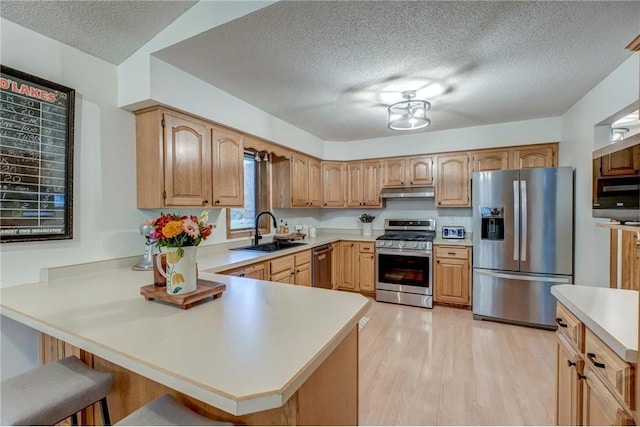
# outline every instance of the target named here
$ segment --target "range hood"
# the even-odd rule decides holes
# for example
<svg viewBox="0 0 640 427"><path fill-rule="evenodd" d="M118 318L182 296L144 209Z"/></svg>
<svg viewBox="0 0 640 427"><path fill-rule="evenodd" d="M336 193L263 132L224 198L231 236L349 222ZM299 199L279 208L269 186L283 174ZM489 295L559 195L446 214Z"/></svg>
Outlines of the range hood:
<svg viewBox="0 0 640 427"><path fill-rule="evenodd" d="M385 198L435 198L435 191L433 186L423 186L421 187L411 187L389 188L384 188L381 190L380 197L384 199Z"/></svg>

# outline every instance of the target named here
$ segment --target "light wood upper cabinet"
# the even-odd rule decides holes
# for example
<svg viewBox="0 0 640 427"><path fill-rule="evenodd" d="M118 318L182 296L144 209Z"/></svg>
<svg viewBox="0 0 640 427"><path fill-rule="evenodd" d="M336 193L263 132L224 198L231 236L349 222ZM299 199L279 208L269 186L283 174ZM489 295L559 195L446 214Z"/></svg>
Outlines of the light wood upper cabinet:
<svg viewBox="0 0 640 427"><path fill-rule="evenodd" d="M410 157L408 160L409 170L408 168L409 176L408 180L410 185L414 186L429 185L433 184L433 157L417 156L415 157Z"/></svg>
<svg viewBox="0 0 640 427"><path fill-rule="evenodd" d="M242 207L244 203L244 172L243 159L244 155L242 135L228 130L217 128L213 128L213 140L212 167L213 181L212 185L213 191L212 206L237 207Z"/></svg>
<svg viewBox="0 0 640 427"><path fill-rule="evenodd" d="M437 174L436 207L448 207L471 206L469 167L469 156L466 154L453 154L451 155L443 155L437 157Z"/></svg>
<svg viewBox="0 0 640 427"><path fill-rule="evenodd" d="M323 193L322 177L322 173L321 162L318 160L313 158L309 158L309 176L308 199L309 207L322 207Z"/></svg>
<svg viewBox="0 0 640 427"><path fill-rule="evenodd" d="M389 159L383 160L383 187L391 187L404 186L406 178L405 175L406 172L405 159L392 158L394 159Z"/></svg>
<svg viewBox="0 0 640 427"><path fill-rule="evenodd" d="M298 154L293 154L291 160L291 175L290 179L291 191L291 206L296 207L307 207L309 202L309 158Z"/></svg>
<svg viewBox="0 0 640 427"><path fill-rule="evenodd" d="M553 167L557 167L557 145L546 144L546 145L539 146L528 148L514 148L512 156L513 160L512 163L514 169L536 168Z"/></svg>
<svg viewBox="0 0 640 427"><path fill-rule="evenodd" d="M346 205L345 168L345 163L341 162L322 162L322 171L323 181L322 185L323 189L323 207L343 207Z"/></svg>
<svg viewBox="0 0 640 427"><path fill-rule="evenodd" d="M362 199L363 206L375 207L376 206L382 206L382 200L380 197L381 185L382 181L381 178L381 168L382 170L381 162L376 160L377 161L366 161L362 163L362 175L363 179L362 188Z"/></svg>
<svg viewBox="0 0 640 427"><path fill-rule="evenodd" d="M274 158L272 162L272 207L277 208L302 207L322 207L322 198L323 194L322 185L322 171L321 162L316 159L293 152L290 159L286 158Z"/></svg>
<svg viewBox="0 0 640 427"><path fill-rule="evenodd" d="M510 169L510 162L511 154L509 150L493 150L489 151L474 152L472 155L473 172L487 171L504 170Z"/></svg>
<svg viewBox="0 0 640 427"><path fill-rule="evenodd" d="M177 113L160 109L142 110L136 114L137 192L138 208L157 208L179 206L202 206L210 203L212 197L211 190L211 127L205 122Z"/></svg>
<svg viewBox="0 0 640 427"><path fill-rule="evenodd" d="M368 161L364 162L351 162L347 164L347 207L357 207L362 206L377 207L382 206L382 200L380 199L381 179L381 165L380 161Z"/></svg>
<svg viewBox="0 0 640 427"><path fill-rule="evenodd" d="M608 176L631 175L636 174L640 172L640 144L635 145L621 150L616 151L601 158L601 176Z"/></svg>
<svg viewBox="0 0 640 427"><path fill-rule="evenodd" d="M347 163L347 207L357 207L362 205L363 193L362 195L363 187L363 171L361 163Z"/></svg>

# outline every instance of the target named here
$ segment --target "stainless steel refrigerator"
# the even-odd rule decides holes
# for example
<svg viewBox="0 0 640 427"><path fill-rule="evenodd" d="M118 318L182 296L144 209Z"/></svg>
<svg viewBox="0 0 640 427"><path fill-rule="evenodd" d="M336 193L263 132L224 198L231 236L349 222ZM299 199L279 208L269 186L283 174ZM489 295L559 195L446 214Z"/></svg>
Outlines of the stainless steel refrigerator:
<svg viewBox="0 0 640 427"><path fill-rule="evenodd" d="M549 291L552 285L573 283L573 202L574 198L573 169L569 167L555 168L541 168L503 171L477 172L473 174L472 189L473 213L473 314L475 319L495 320L553 329L555 325L555 299Z"/></svg>

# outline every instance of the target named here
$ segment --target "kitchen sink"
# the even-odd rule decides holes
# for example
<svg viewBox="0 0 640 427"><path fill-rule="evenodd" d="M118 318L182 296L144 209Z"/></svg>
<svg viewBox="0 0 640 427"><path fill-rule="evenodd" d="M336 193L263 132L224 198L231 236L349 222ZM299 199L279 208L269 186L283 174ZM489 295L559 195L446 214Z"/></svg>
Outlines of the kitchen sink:
<svg viewBox="0 0 640 427"><path fill-rule="evenodd" d="M251 251L272 252L283 250L299 246L305 245L308 243L284 242L279 241L277 242L267 243L256 245L252 245L235 248L231 248L230 250L247 250Z"/></svg>

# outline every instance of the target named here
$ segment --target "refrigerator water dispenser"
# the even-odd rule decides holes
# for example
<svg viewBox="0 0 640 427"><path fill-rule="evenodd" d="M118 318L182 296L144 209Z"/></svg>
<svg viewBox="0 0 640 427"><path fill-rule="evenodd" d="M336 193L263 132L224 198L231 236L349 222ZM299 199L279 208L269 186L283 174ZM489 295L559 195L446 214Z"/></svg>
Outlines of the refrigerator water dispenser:
<svg viewBox="0 0 640 427"><path fill-rule="evenodd" d="M481 215L481 240L504 240L504 207L480 207Z"/></svg>

